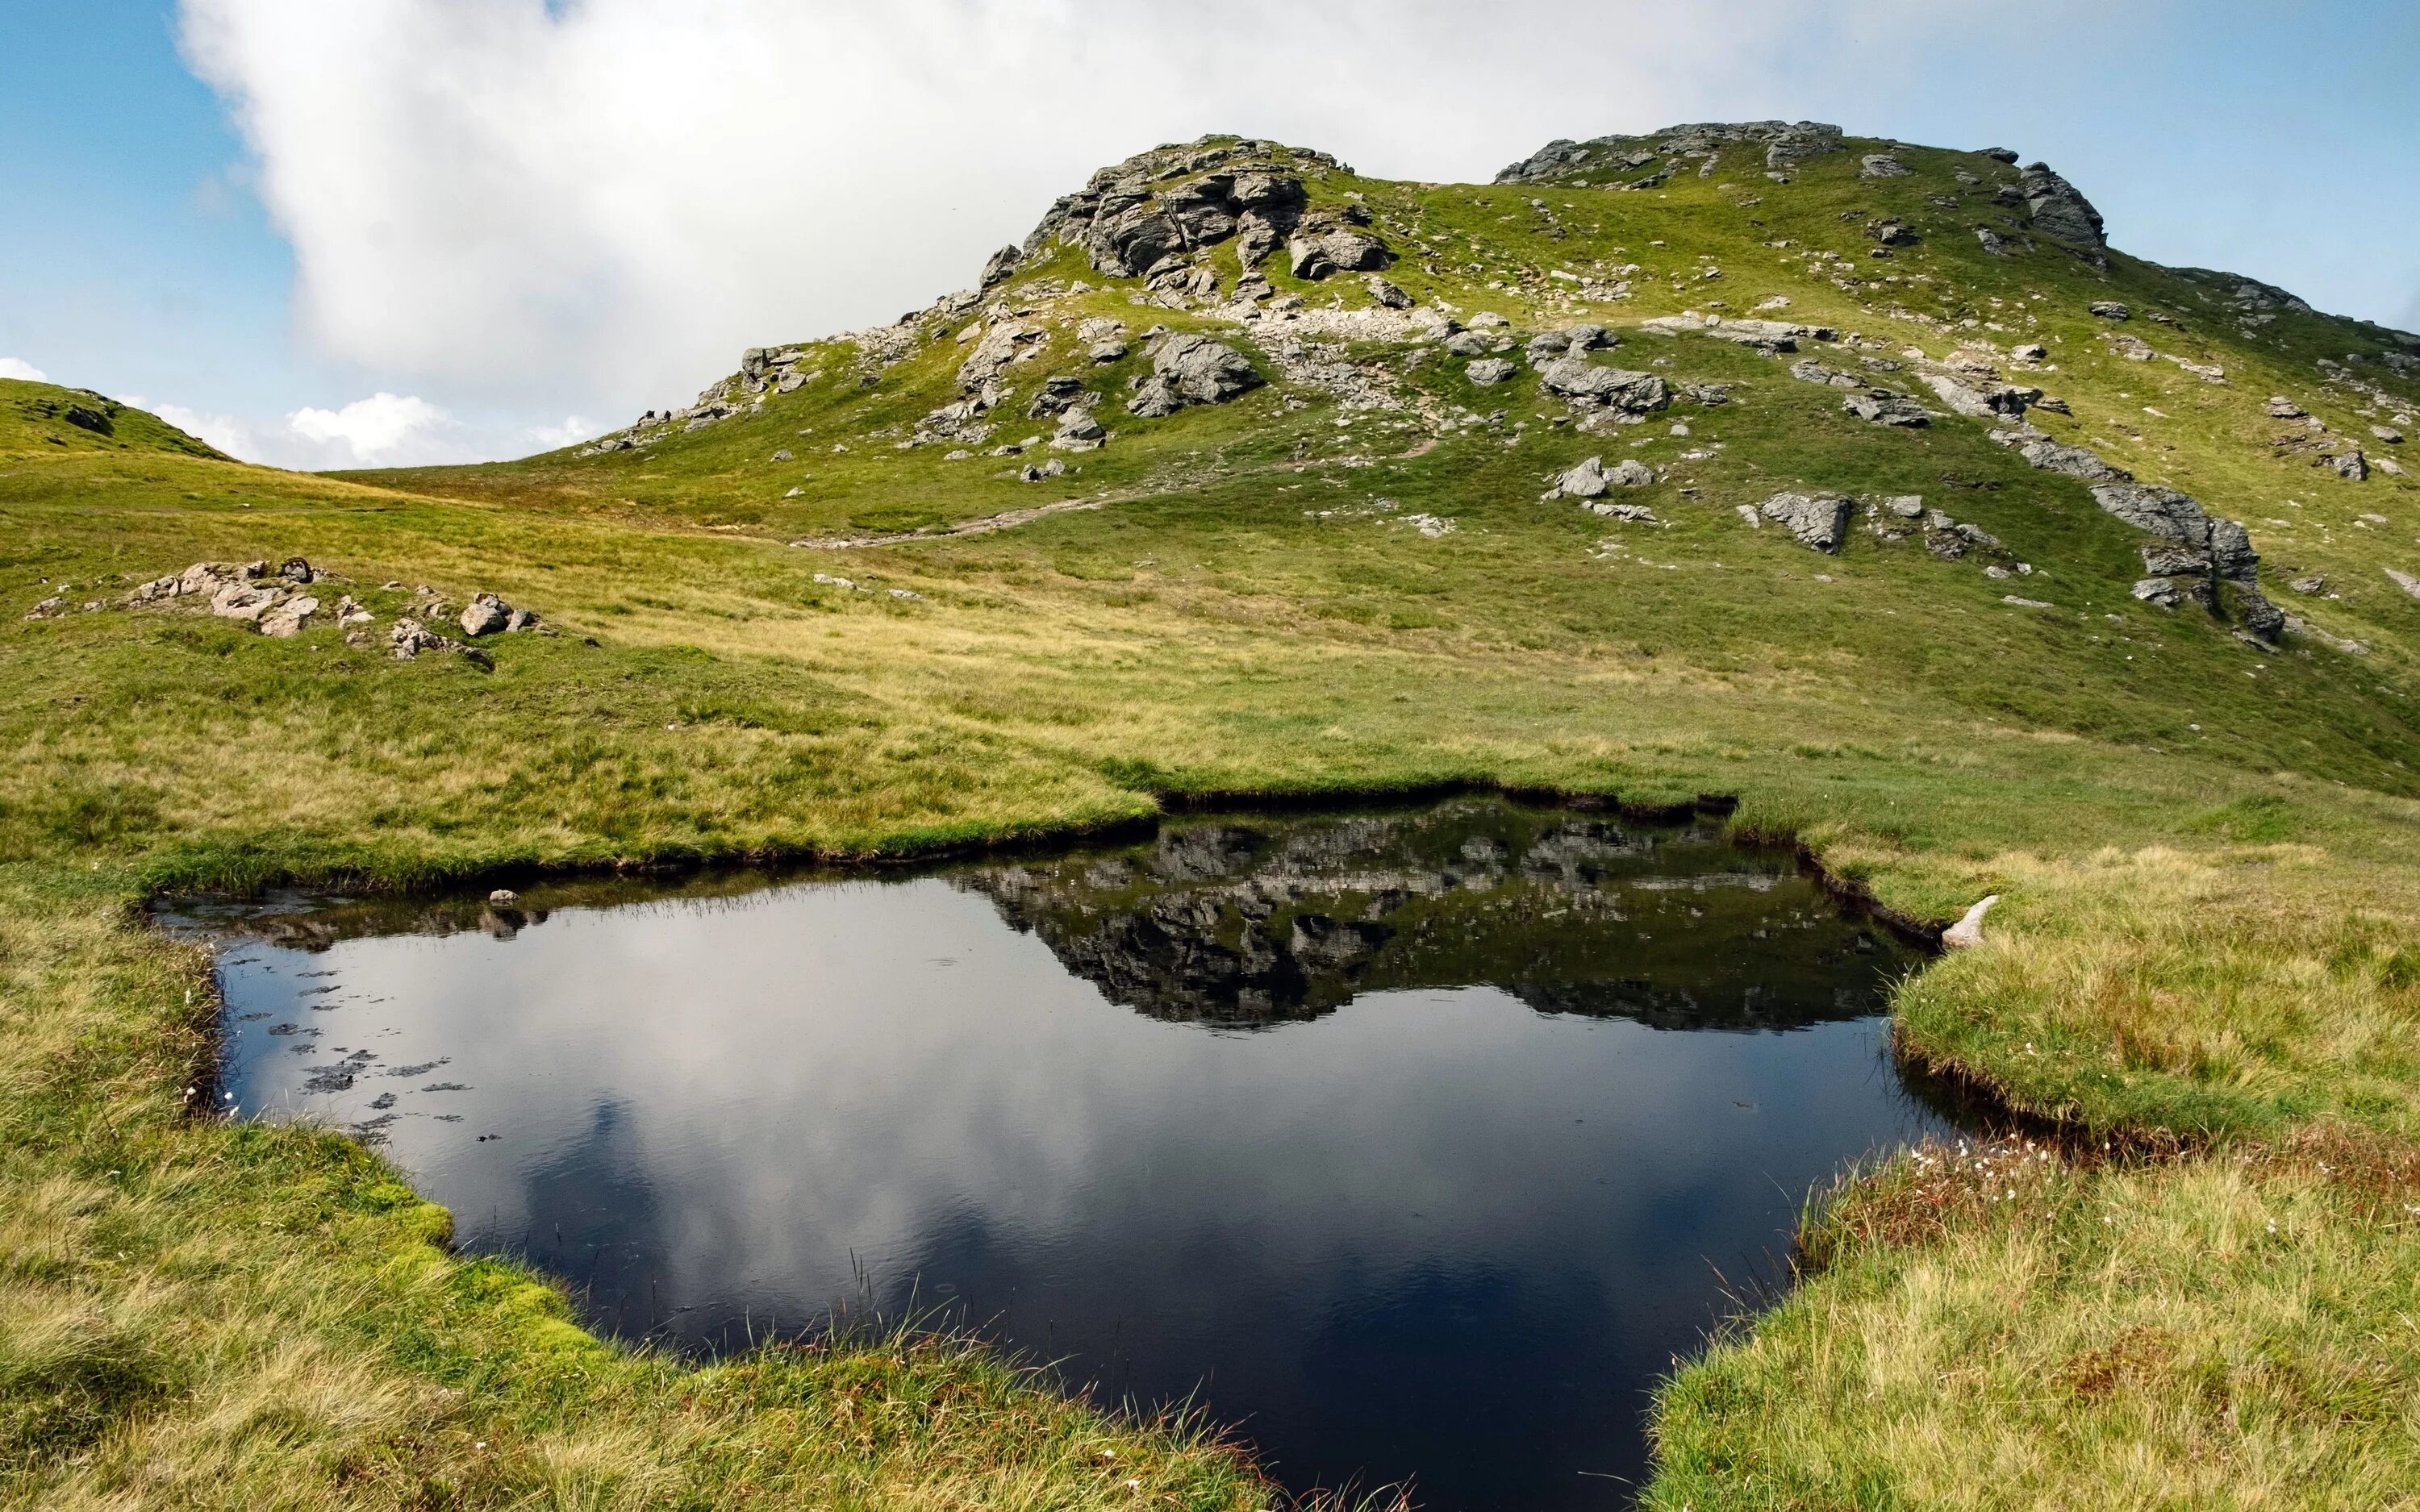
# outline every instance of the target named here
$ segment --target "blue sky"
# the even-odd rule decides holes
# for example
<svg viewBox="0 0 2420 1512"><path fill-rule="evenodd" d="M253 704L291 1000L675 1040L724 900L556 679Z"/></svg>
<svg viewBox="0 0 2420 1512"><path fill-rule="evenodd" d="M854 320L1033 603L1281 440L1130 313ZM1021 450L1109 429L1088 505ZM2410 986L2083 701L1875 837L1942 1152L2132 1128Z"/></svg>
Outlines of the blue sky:
<svg viewBox="0 0 2420 1512"><path fill-rule="evenodd" d="M106 2L74 8L0 0L0 137L17 147L0 155L0 354L35 362L64 382L100 381L155 393L188 393L237 408L280 408L309 388L312 379L295 371L286 326L291 255L242 180L246 153L217 99L177 57L170 7Z"/></svg>
<svg viewBox="0 0 2420 1512"><path fill-rule="evenodd" d="M986 249L1020 236L1054 194L1132 149L1216 129L1255 131L1336 150L1370 172L1480 179L1544 141L1698 119L1811 116L1860 133L1957 146L2004 145L2051 162L2093 197L2128 252L2260 276L2338 312L2420 328L2420 5L2052 0L1991 8L1953 0L1714 0L1688 7L1611 0L1232 0L1214 13L1087 0L724 0L685 8L634 0L104 0L74 6L1 1L0 358L163 409L254 457L307 467L527 453L674 401L732 368L740 347L871 323L968 282Z"/></svg>

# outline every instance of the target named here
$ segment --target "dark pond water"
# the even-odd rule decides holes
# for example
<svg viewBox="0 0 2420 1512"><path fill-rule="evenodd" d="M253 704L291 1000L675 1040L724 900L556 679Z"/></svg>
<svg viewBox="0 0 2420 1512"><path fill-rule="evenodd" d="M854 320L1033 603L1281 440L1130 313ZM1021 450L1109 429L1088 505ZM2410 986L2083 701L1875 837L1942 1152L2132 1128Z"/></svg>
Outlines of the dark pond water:
<svg viewBox="0 0 2420 1512"><path fill-rule="evenodd" d="M169 910L171 921L225 932L225 1088L245 1115L311 1117L366 1131L456 1219L466 1248L520 1254L571 1282L600 1329L713 1349L850 1312L942 1305L1109 1396L1156 1404L1197 1394L1295 1488L1411 1481L1422 1504L1460 1509L1620 1507L1643 1471L1646 1393L1741 1291L1774 1278L1803 1196L1854 1158L1941 1127L1889 1070L1882 993L1916 959L1882 931L1844 917L1783 856L1732 849L1713 834L1471 797L1412 810L1187 820L1126 848L869 878L720 878L683 887L547 886L501 914L475 900L379 904L287 898L261 907Z"/></svg>

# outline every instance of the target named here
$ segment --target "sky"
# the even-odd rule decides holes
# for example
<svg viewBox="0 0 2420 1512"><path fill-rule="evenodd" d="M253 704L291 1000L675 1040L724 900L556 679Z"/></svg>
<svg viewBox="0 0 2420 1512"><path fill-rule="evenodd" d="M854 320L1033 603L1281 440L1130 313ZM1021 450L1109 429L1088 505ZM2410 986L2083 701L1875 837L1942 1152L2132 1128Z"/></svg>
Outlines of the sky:
<svg viewBox="0 0 2420 1512"><path fill-rule="evenodd" d="M1233 131L1325 149L1382 177L1480 181L1546 142L1706 119L1807 118L1928 146L2007 147L2057 167L2103 210L2114 243L2140 256L2254 275L2336 312L2420 330L2420 7L2404 0L2040 0L2022 8L1953 0L1228 0L1217 7L1137 6L1125 0L0 0L0 377L42 376L149 408L240 456L299 469L400 465L523 455L613 428L735 371L742 349L879 323L973 282L984 258L1099 166L1160 143Z"/></svg>

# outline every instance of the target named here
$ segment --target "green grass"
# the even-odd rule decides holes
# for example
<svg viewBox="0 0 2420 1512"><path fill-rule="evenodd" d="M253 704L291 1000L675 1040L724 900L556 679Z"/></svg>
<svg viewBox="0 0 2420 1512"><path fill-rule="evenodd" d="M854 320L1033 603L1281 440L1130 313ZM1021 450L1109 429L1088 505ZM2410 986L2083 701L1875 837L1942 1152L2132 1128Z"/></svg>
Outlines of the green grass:
<svg viewBox="0 0 2420 1512"><path fill-rule="evenodd" d="M1895 1165L1838 1201L1811 1229L1822 1272L1666 1390L1656 1428L1663 1471L1645 1500L1649 1507L2400 1507L2412 1504L2420 1450L2412 1430L2420 1346L2404 1318L2420 1266L2411 1206L2420 1194L2408 1148L2317 1141L2145 1166L2083 1167L2022 1143L1940 1150Z"/></svg>
<svg viewBox="0 0 2420 1512"><path fill-rule="evenodd" d="M2286 393L2347 435L2369 423L2314 363L2364 352L2363 378L2410 397L2373 329L2294 312L2245 332L2212 285L2118 255L2105 272L2055 250L1994 260L1938 196L1990 160L1907 148L1913 178L1859 181L1854 153L1806 164L1792 184L1679 177L1661 193L1314 180L1318 200L1359 193L1390 241L1454 239L1389 271L1409 291L1537 329L1581 317L1552 269L1639 262L1633 300L1584 312L1629 332L1612 361L1736 389L1605 439L1570 434L1528 378L1482 391L1433 348L1362 347L1445 422L1357 413L1294 383L1151 423L1102 408L1118 437L1072 477L1031 485L885 437L950 396L961 316L871 382L835 342L816 384L641 453L329 478L244 468L129 409L103 434L63 418L90 396L0 380L0 1031L11 1083L0 1114L0 1489L16 1504L431 1505L1259 1505L1266 1489L1190 1425L1136 1424L1060 1400L985 1350L897 1338L694 1370L588 1340L544 1282L434 1246L439 1221L373 1160L333 1137L187 1120L181 1092L207 1054L202 965L127 913L150 891L312 879L391 890L514 870L906 854L1112 825L1205 794L1363 792L1480 780L1662 802L1734 794L1742 832L1794 839L1896 910L1939 919L1997 891L1990 945L1936 964L1899 995L1903 1055L2062 1130L2064 1154L2020 1203L1909 1198L1934 1176L1901 1162L1809 1214L1809 1278L1677 1375L1662 1403L1660 1506L2385 1504L2412 1499L2409 1227L2385 1201L2420 1119L2417 603L2379 569L2420 570L2411 481L2344 482L2274 448L2261 401ZM2071 480L2034 471L1960 418L1911 434L1867 427L1779 363L1709 339L1638 333L1644 316L1778 297L1790 315L1946 353L1957 339L2043 340L2075 417L2040 422L2250 526L2273 595L2328 634L2250 650L2215 621L2132 601L2136 538ZM182 606L80 610L191 562L302 555L389 621L418 587L499 591L558 632L493 641L494 667L348 646L331 627L274 640ZM2037 570L2013 582L1860 532L1832 559L1733 512L1787 486L1924 495ZM1590 455L1644 456L1668 476L1635 493L1667 526L1614 523L1538 497L1548 474ZM2108 354L2085 303L2115 296L2179 321L2126 328L2229 375L2225 386ZM1019 274L1096 285L1044 312L1222 331L1203 313L1140 306L1065 252ZM995 533L832 552L784 541L958 522L1076 497L1103 502ZM1923 243L1868 260L1862 220L1886 212L1918 225ZM2246 1216L2274 1213L2302 1249L2249 1242ZM1809 270L1807 247L1852 255L1852 287ZM1358 281L1297 285L1311 302L1366 302ZM2355 1191L2319 1166L2349 1148L2370 1177ZM2334 597L2288 594L2287 574L2326 573ZM1434 539L1392 521L1422 512L1456 521ZM1114 395L1144 358L1090 377ZM64 616L16 618L59 591Z"/></svg>

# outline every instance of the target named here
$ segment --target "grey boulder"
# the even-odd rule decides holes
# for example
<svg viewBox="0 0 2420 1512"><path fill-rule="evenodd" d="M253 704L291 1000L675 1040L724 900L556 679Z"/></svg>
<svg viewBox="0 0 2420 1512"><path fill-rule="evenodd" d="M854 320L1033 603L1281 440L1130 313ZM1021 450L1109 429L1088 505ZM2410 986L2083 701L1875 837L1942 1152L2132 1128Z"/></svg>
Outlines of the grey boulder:
<svg viewBox="0 0 2420 1512"><path fill-rule="evenodd" d="M474 594L471 603L459 615L459 624L464 633L473 638L504 631L512 618L513 610L511 606L493 594L480 593Z"/></svg>
<svg viewBox="0 0 2420 1512"><path fill-rule="evenodd" d="M1872 424L1903 428L1916 428L1929 426L1931 417L1929 411L1903 396L1885 390L1877 389L1851 395L1844 400L1842 407L1845 412Z"/></svg>
<svg viewBox="0 0 2420 1512"><path fill-rule="evenodd" d="M2034 230L2082 251L2096 262L2102 261L2106 247L2103 220L2100 213L2073 186L2041 162L2024 168L2019 186L2030 209Z"/></svg>
<svg viewBox="0 0 2420 1512"><path fill-rule="evenodd" d="M1154 372L1127 406L1130 412L1147 418L1165 415L1187 405L1221 403L1265 381L1242 354L1231 347L1196 333L1176 333L1166 338L1154 357Z"/></svg>
<svg viewBox="0 0 2420 1512"><path fill-rule="evenodd" d="M308 595L300 595L283 602L260 617L258 624L261 634L276 638L292 638L298 636L319 608L319 600Z"/></svg>
<svg viewBox="0 0 2420 1512"><path fill-rule="evenodd" d="M1562 474L1558 480L1558 489L1563 496L1578 499L1591 499L1603 495L1609 486L1604 470L1602 457L1591 456Z"/></svg>
<svg viewBox="0 0 2420 1512"><path fill-rule="evenodd" d="M2234 520L2212 517L2197 501L2176 489L2130 482L2097 484L2091 491L2102 510L2146 532L2202 555L2212 576L2249 584L2256 579L2257 558L2244 528Z"/></svg>
<svg viewBox="0 0 2420 1512"><path fill-rule="evenodd" d="M1200 334L1183 333L1170 336L1154 358L1155 373L1170 381L1189 402L1203 404L1218 403L1259 385L1264 380L1247 359L1234 348Z"/></svg>
<svg viewBox="0 0 2420 1512"><path fill-rule="evenodd" d="M1372 271L1383 270L1393 260L1385 244L1373 236L1352 228L1339 228L1315 237L1297 237L1288 243L1291 270L1295 276L1316 281L1339 271Z"/></svg>
<svg viewBox="0 0 2420 1512"><path fill-rule="evenodd" d="M1670 390L1662 378L1652 374L1594 365L1576 356L1565 356L1544 364L1540 369L1541 382L1551 392L1571 398L1585 399L1636 413L1663 409L1669 405Z"/></svg>
<svg viewBox="0 0 2420 1512"><path fill-rule="evenodd" d="M1811 358L1804 358L1791 365L1789 372L1793 378L1803 382L1846 388L1863 387L1863 380L1853 375L1835 370Z"/></svg>
<svg viewBox="0 0 2420 1512"><path fill-rule="evenodd" d="M256 624L277 601L280 595L277 589L234 581L219 589L212 597L210 610L215 616Z"/></svg>
<svg viewBox="0 0 2420 1512"><path fill-rule="evenodd" d="M1106 430L1087 409L1070 409L1064 414L1049 444L1054 450L1085 451L1098 449L1106 440Z"/></svg>
<svg viewBox="0 0 2420 1512"><path fill-rule="evenodd" d="M2034 468L2077 477L2090 483L2131 483L2131 474L2112 465L2088 449L2059 442L2041 432L2028 428L1994 433L1993 439L2016 445L2027 463Z"/></svg>
<svg viewBox="0 0 2420 1512"><path fill-rule="evenodd" d="M1837 554L1844 538L1852 508L1851 500L1838 495L1808 495L1784 491L1763 501L1758 508L1762 517L1780 525L1804 545L1823 552Z"/></svg>

